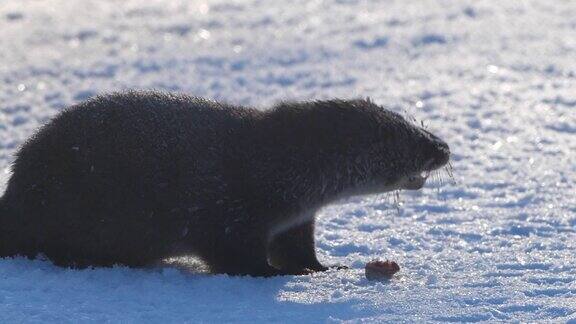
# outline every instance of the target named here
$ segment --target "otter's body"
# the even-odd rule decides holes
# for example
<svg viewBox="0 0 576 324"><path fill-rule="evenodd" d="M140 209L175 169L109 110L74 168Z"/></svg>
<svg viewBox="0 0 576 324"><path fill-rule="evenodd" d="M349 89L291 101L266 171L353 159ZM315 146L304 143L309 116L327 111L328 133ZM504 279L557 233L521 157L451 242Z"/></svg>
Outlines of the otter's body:
<svg viewBox="0 0 576 324"><path fill-rule="evenodd" d="M193 254L203 258L214 272L257 275L296 274L327 269L317 261L314 249L314 214L317 209L336 198L355 193L421 187L425 179L414 177L418 173L436 168L446 163L449 153L446 145L432 135L404 121L401 117L367 101L334 101L282 104L268 111L232 106L190 97L153 92L128 92L98 97L65 110L24 144L17 155L7 189L0 202L0 257L19 255L34 256L42 252L57 265L78 267L114 265L145 266L171 256ZM385 150L399 140L409 148ZM405 166L395 165L407 154L413 157Z"/></svg>

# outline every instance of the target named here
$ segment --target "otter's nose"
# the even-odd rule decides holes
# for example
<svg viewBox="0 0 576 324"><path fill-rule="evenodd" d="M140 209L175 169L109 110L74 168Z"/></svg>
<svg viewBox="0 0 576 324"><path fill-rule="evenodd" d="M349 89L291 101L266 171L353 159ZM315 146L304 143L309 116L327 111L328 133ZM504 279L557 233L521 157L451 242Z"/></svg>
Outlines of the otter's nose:
<svg viewBox="0 0 576 324"><path fill-rule="evenodd" d="M427 156L430 162L430 167L433 169L439 168L445 165L449 161L450 155L450 150L448 144L433 134L425 130L423 130L426 135L427 142L425 156Z"/></svg>
<svg viewBox="0 0 576 324"><path fill-rule="evenodd" d="M437 148L434 153L434 158L437 164L437 165L442 166L446 164L449 160L450 156L450 150L448 144L443 141L439 139L435 143Z"/></svg>

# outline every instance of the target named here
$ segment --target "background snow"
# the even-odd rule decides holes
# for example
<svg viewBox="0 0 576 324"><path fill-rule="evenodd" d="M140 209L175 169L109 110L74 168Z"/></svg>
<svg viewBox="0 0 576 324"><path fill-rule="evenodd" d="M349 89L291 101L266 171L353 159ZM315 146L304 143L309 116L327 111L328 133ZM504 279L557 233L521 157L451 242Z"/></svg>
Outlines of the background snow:
<svg viewBox="0 0 576 324"><path fill-rule="evenodd" d="M0 260L0 319L4 322L37 321L118 321L131 322L260 321L312 322L336 320L397 321L477 321L500 320L576 322L576 153L576 3L569 1L374 1L344 0L267 2L263 1L105 1L24 0L0 2L0 167L7 168L17 147L41 125L62 108L100 92L129 88L155 88L173 90L232 102L265 107L279 100L368 96L391 109L414 116L451 145L456 183L437 181L418 193L402 193L403 203L398 213L390 196L359 197L327 207L321 212L317 237L318 253L324 262L352 265L352 269L305 276L262 279L190 274L173 269L135 270L124 268L81 270L59 269L44 261ZM363 276L363 263L375 258L396 260L403 269L390 283L368 282Z"/></svg>

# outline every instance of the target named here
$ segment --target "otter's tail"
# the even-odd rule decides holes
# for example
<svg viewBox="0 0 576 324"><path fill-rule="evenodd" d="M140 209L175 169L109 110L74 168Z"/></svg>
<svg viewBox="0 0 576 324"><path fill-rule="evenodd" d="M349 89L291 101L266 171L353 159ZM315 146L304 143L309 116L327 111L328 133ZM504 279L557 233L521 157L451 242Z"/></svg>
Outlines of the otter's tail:
<svg viewBox="0 0 576 324"><path fill-rule="evenodd" d="M5 196L0 198L0 258L11 257L17 255L19 251L16 245L17 245L13 237L15 231L11 223L13 222L13 218L5 200Z"/></svg>
<svg viewBox="0 0 576 324"><path fill-rule="evenodd" d="M2 258L8 256L7 253L7 246L8 242L6 242L7 232L7 230L5 226L7 214L6 213L5 206L4 197L1 197L0 200L0 258Z"/></svg>
<svg viewBox="0 0 576 324"><path fill-rule="evenodd" d="M29 232L31 224L24 219L20 207L15 207L5 193L4 196L0 198L0 258L19 256L24 256L30 258L34 258L37 254L37 248L35 236Z"/></svg>

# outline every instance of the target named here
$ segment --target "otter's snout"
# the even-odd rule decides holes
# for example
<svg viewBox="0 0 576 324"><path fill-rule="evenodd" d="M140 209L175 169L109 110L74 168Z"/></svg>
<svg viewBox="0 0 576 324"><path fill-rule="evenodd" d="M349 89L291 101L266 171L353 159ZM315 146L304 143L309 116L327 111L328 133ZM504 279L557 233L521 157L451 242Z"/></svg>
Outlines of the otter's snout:
<svg viewBox="0 0 576 324"><path fill-rule="evenodd" d="M425 135L426 142L424 150L424 155L426 159L426 169L431 170L437 169L445 165L449 161L450 155L450 150L448 144L433 134L425 130L422 130Z"/></svg>

